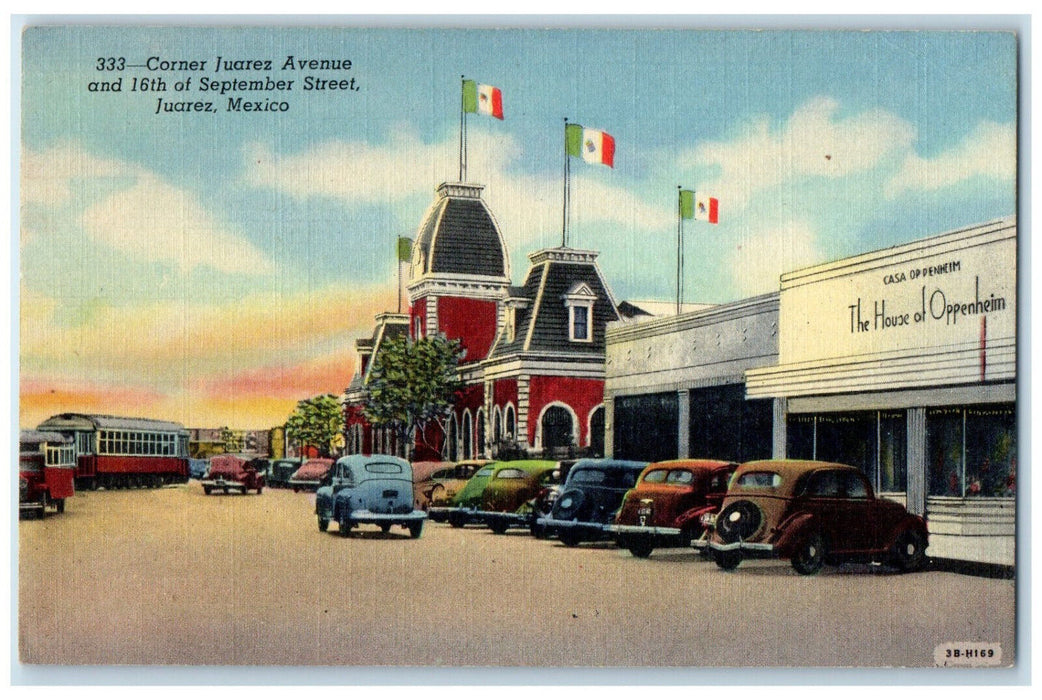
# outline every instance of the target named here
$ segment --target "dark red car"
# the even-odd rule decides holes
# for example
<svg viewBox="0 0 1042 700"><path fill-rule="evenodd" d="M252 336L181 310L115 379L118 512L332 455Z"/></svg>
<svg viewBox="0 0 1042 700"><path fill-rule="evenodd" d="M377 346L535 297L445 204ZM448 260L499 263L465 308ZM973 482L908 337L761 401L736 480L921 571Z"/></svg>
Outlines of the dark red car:
<svg viewBox="0 0 1042 700"><path fill-rule="evenodd" d="M734 569L746 555L789 558L795 571L807 575L817 573L825 563L835 564L852 560L886 562L903 571L913 570L923 565L928 539L927 525L922 517L909 513L903 505L875 495L865 475L855 467L831 463L795 460L770 460L745 463L738 468L714 525L710 546L715 561L722 569Z"/></svg>
<svg viewBox="0 0 1042 700"><path fill-rule="evenodd" d="M211 458L209 471L206 477L201 482L205 494L209 495L214 491L221 491L226 494L233 490L246 494L250 490L255 490L257 494L261 494L265 484L263 470L258 468L263 460L256 461L235 455L218 455Z"/></svg>
<svg viewBox="0 0 1042 700"><path fill-rule="evenodd" d="M334 460L327 458L309 458L301 466L290 478L288 484L295 493L301 490L315 492L322 485L332 469Z"/></svg>
<svg viewBox="0 0 1042 700"><path fill-rule="evenodd" d="M648 465L642 473L635 487L626 493L613 525L609 528L619 546L626 548L636 557L647 558L656 547L671 546L689 546L704 535L710 516L718 510L727 490L727 482L738 465L727 461L703 459L687 459L658 462Z"/></svg>

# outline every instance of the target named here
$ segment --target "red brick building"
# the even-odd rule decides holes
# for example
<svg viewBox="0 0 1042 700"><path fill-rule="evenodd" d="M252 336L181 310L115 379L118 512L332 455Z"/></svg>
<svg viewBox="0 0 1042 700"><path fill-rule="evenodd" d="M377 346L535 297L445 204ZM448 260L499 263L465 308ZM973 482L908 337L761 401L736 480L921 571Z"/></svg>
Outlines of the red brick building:
<svg viewBox="0 0 1042 700"><path fill-rule="evenodd" d="M392 452L404 455L408 452L386 431L369 426L362 415L368 369L383 340L407 332L413 338L441 335L460 341L465 353L459 372L465 388L449 419L416 440L415 459L457 459L515 453L604 454L604 428L605 324L620 319L619 308L597 265L597 252L560 247L532 252L522 286L512 286L507 248L495 217L481 197L482 185L443 182L420 225L413 245L408 284L409 314L380 314L372 337L357 341L360 367L345 396L349 452Z"/></svg>

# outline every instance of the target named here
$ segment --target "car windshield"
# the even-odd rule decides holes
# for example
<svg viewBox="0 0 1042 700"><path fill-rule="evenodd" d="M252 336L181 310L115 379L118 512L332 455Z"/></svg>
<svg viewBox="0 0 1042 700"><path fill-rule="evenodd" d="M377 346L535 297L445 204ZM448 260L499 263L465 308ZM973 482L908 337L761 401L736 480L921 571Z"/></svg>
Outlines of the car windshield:
<svg viewBox="0 0 1042 700"><path fill-rule="evenodd" d="M739 476L735 483L735 488L746 489L758 489L769 488L774 489L781 485L782 480L780 475L774 472L758 471L753 472L747 472Z"/></svg>
<svg viewBox="0 0 1042 700"><path fill-rule="evenodd" d="M398 474L402 473L402 468L400 464L379 462L365 463L365 470L370 473L379 474Z"/></svg>
<svg viewBox="0 0 1042 700"><path fill-rule="evenodd" d="M571 479L574 483L594 484L603 484L608 478L607 473L601 470L595 469L583 469L572 472Z"/></svg>
<svg viewBox="0 0 1042 700"><path fill-rule="evenodd" d="M510 468L500 470L497 474L495 478L500 479L522 479L526 477L526 472L520 469Z"/></svg>
<svg viewBox="0 0 1042 700"><path fill-rule="evenodd" d="M647 483L663 483L669 471L665 470L654 470L647 473L644 477L643 481Z"/></svg>
<svg viewBox="0 0 1042 700"><path fill-rule="evenodd" d="M666 479L666 483L681 485L691 484L694 480L694 475L692 472L685 470L671 470Z"/></svg>
<svg viewBox="0 0 1042 700"><path fill-rule="evenodd" d="M474 476L477 477L489 477L494 470L490 467L486 467L477 472Z"/></svg>

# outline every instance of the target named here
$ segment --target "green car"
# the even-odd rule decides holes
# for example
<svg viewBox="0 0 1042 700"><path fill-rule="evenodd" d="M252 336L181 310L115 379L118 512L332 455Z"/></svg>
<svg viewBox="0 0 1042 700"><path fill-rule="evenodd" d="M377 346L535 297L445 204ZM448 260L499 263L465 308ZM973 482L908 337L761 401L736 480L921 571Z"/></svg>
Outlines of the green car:
<svg viewBox="0 0 1042 700"><path fill-rule="evenodd" d="M448 519L453 526L460 527L468 523L483 523L499 535L511 527L529 528L534 520L534 512L530 503L541 491L554 483L559 477L559 463L555 461L535 460L519 460L521 461L496 462L480 470L455 498ZM478 481L474 480L491 467L489 473Z"/></svg>
<svg viewBox="0 0 1042 700"><path fill-rule="evenodd" d="M471 518L472 513L476 512L481 503L481 496L495 469L500 463L493 462L478 470L467 482L453 498L448 506L438 507L432 506L428 512L429 518L437 522L443 522L447 520L453 527L459 528L471 522L481 522Z"/></svg>

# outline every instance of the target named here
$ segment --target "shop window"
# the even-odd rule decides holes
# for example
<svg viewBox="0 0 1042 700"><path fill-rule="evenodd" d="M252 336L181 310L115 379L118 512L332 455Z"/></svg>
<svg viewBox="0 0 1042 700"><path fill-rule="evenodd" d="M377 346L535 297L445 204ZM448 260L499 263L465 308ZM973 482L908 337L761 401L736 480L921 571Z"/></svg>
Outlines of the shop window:
<svg viewBox="0 0 1042 700"><path fill-rule="evenodd" d="M633 396L622 396L614 398L614 413L613 450L615 458L659 461L678 458L678 422L679 418L678 395L675 391Z"/></svg>
<svg viewBox="0 0 1042 700"><path fill-rule="evenodd" d="M773 416L771 400L745 400L743 384L732 384L690 391L690 408L689 455L694 456L708 456L740 462L769 458L772 453L772 438Z"/></svg>
<svg viewBox="0 0 1042 700"><path fill-rule="evenodd" d="M790 415L787 420L787 457L795 459L812 459L851 465L862 471L878 493L903 493L907 485L907 425L905 411L865 411L811 415Z"/></svg>
<svg viewBox="0 0 1042 700"><path fill-rule="evenodd" d="M935 409L927 412L927 437L929 496L992 497L1013 497L1016 490L1016 417L1013 405L997 405L954 409Z"/></svg>

